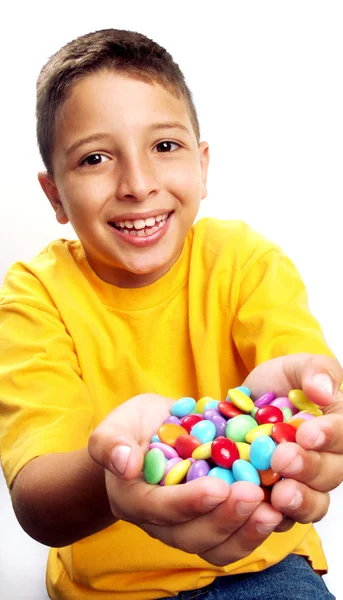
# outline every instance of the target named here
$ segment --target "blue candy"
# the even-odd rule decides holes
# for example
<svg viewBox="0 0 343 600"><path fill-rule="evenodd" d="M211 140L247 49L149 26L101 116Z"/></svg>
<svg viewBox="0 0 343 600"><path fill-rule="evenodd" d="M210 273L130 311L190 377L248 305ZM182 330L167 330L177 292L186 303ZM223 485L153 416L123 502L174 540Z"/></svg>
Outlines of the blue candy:
<svg viewBox="0 0 343 600"><path fill-rule="evenodd" d="M236 481L248 481L260 485L260 478L257 470L251 463L247 461L242 459L238 459L233 463L232 468L233 475Z"/></svg>
<svg viewBox="0 0 343 600"><path fill-rule="evenodd" d="M261 436L254 439L251 444L250 449L250 460L252 464L256 469L261 470L266 470L270 468L272 456L277 445L271 437L267 436Z"/></svg>
<svg viewBox="0 0 343 600"><path fill-rule="evenodd" d="M189 397L185 397L176 401L172 406L170 410L170 413L174 416L179 417L183 417L191 413L194 409L196 405L196 401L193 398Z"/></svg>
<svg viewBox="0 0 343 600"><path fill-rule="evenodd" d="M234 483L235 479L231 470L218 466L217 466L213 468L208 472L208 476L216 477L220 478L230 484Z"/></svg>
<svg viewBox="0 0 343 600"><path fill-rule="evenodd" d="M190 434L195 437L204 444L208 442L213 441L216 436L216 428L214 424L210 421L206 420L202 420L195 424L192 428Z"/></svg>

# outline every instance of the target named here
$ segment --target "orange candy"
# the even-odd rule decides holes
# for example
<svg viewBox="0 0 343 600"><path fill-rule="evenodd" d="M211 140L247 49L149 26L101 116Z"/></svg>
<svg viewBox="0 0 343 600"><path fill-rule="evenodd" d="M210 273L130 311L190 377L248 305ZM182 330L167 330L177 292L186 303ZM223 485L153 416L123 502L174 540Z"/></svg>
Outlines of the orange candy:
<svg viewBox="0 0 343 600"><path fill-rule="evenodd" d="M270 469L262 471L258 471L262 485L267 487L271 486L279 480L281 479L281 475L280 474L275 472L271 469Z"/></svg>
<svg viewBox="0 0 343 600"><path fill-rule="evenodd" d="M166 423L160 426L158 431L158 435L161 441L161 442L165 443L174 448L175 448L175 443L178 437L182 435L188 435L188 431L186 429L179 425L171 423Z"/></svg>

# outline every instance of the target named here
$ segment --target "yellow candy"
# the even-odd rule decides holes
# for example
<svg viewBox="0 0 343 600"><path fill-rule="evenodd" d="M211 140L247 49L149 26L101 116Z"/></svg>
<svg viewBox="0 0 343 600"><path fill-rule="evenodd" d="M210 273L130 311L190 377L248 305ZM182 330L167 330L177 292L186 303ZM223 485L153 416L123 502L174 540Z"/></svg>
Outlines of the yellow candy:
<svg viewBox="0 0 343 600"><path fill-rule="evenodd" d="M227 394L231 401L236 407L245 412L250 413L254 407L254 403L252 399L240 390L234 389L229 389Z"/></svg>
<svg viewBox="0 0 343 600"><path fill-rule="evenodd" d="M300 411L304 411L309 412L313 410L318 410L318 406L307 398L303 391L298 389L295 389L290 391L288 395L289 399L296 408Z"/></svg>
<svg viewBox="0 0 343 600"><path fill-rule="evenodd" d="M300 412L296 415L299 416L303 413L311 414L312 415L316 417L319 416L323 416L323 414L322 410L318 406L314 404L314 408L305 408L307 409Z"/></svg>
<svg viewBox="0 0 343 600"><path fill-rule="evenodd" d="M189 459L185 459L174 465L165 478L164 484L165 486L178 484L182 482L186 475L192 463Z"/></svg>
<svg viewBox="0 0 343 600"><path fill-rule="evenodd" d="M192 456L195 460L202 460L202 459L206 460L210 458L211 458L211 451L212 441L203 444L199 446L193 451Z"/></svg>
<svg viewBox="0 0 343 600"><path fill-rule="evenodd" d="M248 461L250 460L250 444L249 444L245 442L236 442L236 445L238 449L240 459Z"/></svg>
<svg viewBox="0 0 343 600"><path fill-rule="evenodd" d="M213 398L209 397L203 397L197 401L195 408L197 412L201 414L204 412L204 408L207 403L208 402L213 400Z"/></svg>
<svg viewBox="0 0 343 600"><path fill-rule="evenodd" d="M287 423L292 426L296 429L298 429L298 428L301 424L305 422L305 419L298 418L296 414L292 419L288 420Z"/></svg>
<svg viewBox="0 0 343 600"><path fill-rule="evenodd" d="M252 429L246 434L245 439L249 444L251 444L253 440L263 435L270 436L274 423L264 423L266 424L259 425L259 426Z"/></svg>

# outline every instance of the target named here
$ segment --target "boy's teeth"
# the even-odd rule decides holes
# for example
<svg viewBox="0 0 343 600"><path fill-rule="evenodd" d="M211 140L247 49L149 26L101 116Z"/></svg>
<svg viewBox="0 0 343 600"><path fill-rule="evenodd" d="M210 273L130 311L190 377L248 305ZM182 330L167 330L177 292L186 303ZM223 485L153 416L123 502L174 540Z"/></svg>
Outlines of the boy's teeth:
<svg viewBox="0 0 343 600"><path fill-rule="evenodd" d="M168 214L161 214L154 217L150 217L146 219L137 219L132 221L128 220L116 222L115 223L117 226L123 229L125 228L131 230L141 231L147 227L154 227L155 223L159 223L167 218Z"/></svg>

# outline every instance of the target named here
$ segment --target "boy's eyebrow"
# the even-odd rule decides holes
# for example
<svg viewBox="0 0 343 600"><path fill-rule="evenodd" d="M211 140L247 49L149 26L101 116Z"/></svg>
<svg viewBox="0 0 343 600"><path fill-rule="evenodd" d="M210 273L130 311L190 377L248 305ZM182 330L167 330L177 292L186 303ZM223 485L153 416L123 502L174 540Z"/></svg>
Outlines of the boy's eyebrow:
<svg viewBox="0 0 343 600"><path fill-rule="evenodd" d="M80 139L73 143L68 147L66 151L66 155L68 156L78 148L83 145L89 143L95 142L97 141L101 141L105 139L109 139L111 137L109 134L105 133L97 133Z"/></svg>
<svg viewBox="0 0 343 600"><path fill-rule="evenodd" d="M106 133L97 133L78 140L73 143L68 147L66 151L66 155L68 156L77 149L81 146L93 142L102 141L106 139L110 139L112 136ZM189 133L189 129L184 125L178 121L173 121L169 122L159 122L151 126L151 131L156 131L162 129L173 129L177 128Z"/></svg>
<svg viewBox="0 0 343 600"><path fill-rule="evenodd" d="M174 121L170 122L164 122L153 124L151 128L153 131L161 129L171 129L178 128L183 130L188 133L189 133L189 129L184 125L178 121Z"/></svg>

